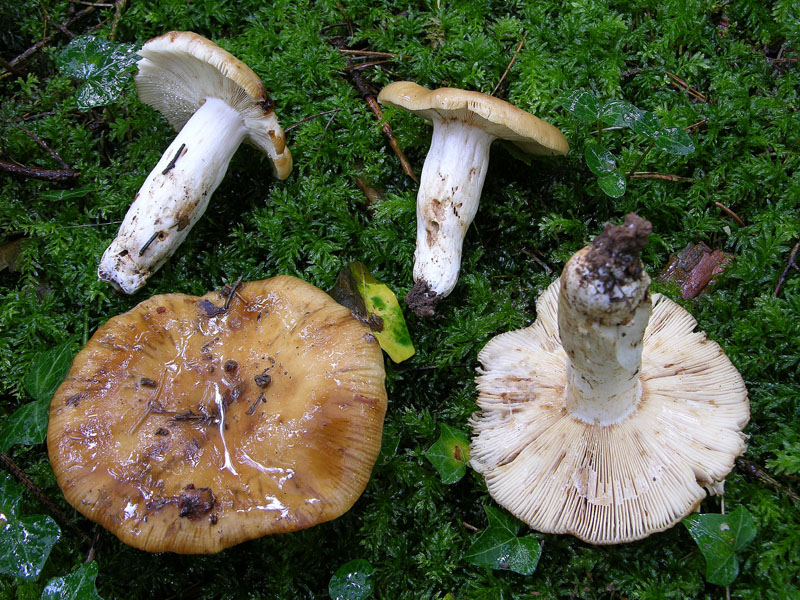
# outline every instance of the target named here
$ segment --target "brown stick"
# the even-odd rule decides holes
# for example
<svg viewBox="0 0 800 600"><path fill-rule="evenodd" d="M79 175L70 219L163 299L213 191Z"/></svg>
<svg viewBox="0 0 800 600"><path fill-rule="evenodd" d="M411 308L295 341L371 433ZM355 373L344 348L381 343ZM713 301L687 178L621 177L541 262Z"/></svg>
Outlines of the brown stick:
<svg viewBox="0 0 800 600"><path fill-rule="evenodd" d="M404 173L413 180L419 184L419 181L405 154L399 146L390 126L385 120L381 109L375 97L371 92L366 82L358 71L349 71L344 74L351 81L377 118L381 123L381 128L388 141L390 146L400 161Z"/></svg>
<svg viewBox="0 0 800 600"><path fill-rule="evenodd" d="M296 127L302 124L324 115L333 114L329 122L334 118L336 114L341 111L341 108L337 108L331 110L318 113L305 118L284 128L284 132L287 132Z"/></svg>
<svg viewBox="0 0 800 600"><path fill-rule="evenodd" d="M670 174L662 174L655 172L636 172L628 174L630 177L635 178L654 179L672 181L676 182L687 181L693 181L692 178L681 177L676 175Z"/></svg>
<svg viewBox="0 0 800 600"><path fill-rule="evenodd" d="M389 63L394 61L390 59L386 59L388 60L383 60L352 64L345 67L344 71L360 70L369 67Z"/></svg>
<svg viewBox="0 0 800 600"><path fill-rule="evenodd" d="M664 71L672 80L674 86L684 89L688 93L703 102L707 102L706 97L698 91L693 88L687 83L677 76L668 71Z"/></svg>
<svg viewBox="0 0 800 600"><path fill-rule="evenodd" d="M370 56L392 58L413 58L410 56L393 53L373 51L363 50L359 50L343 48L338 48L339 52L350 55L359 56Z"/></svg>
<svg viewBox="0 0 800 600"><path fill-rule="evenodd" d="M719 202L715 202L715 205L732 218L742 227L746 226L742 219L732 210L730 208Z"/></svg>
<svg viewBox="0 0 800 600"><path fill-rule="evenodd" d="M494 96L500 86L514 63L517 57L520 52L526 37L526 34L524 34L512 57L508 65L497 84L493 90L490 95Z"/></svg>
<svg viewBox="0 0 800 600"><path fill-rule="evenodd" d="M705 119L685 127L684 129L687 130L687 131L700 126L708 122L708 118L705 118Z"/></svg>
<svg viewBox="0 0 800 600"><path fill-rule="evenodd" d="M64 524L77 535L86 541L91 541L91 538L83 531L68 521L70 521L64 512L55 505L45 494L11 458L11 457L4 453L0 453L0 463L21 483L60 521Z"/></svg>
<svg viewBox="0 0 800 600"><path fill-rule="evenodd" d="M0 160L0 171L4 171L21 177L37 179L54 182L66 182L75 179L80 173L71 169L63 169L57 170L47 169L43 169L36 167L23 166L5 162Z"/></svg>
<svg viewBox="0 0 800 600"><path fill-rule="evenodd" d="M790 488L781 483L767 473L757 464L751 461L740 458L736 460L736 466L746 475L765 483L785 495L796 503L800 504L800 496Z"/></svg>
<svg viewBox="0 0 800 600"><path fill-rule="evenodd" d="M774 296L777 297L787 277L789 270L793 267L797 268L795 262L798 252L800 249L800 241L794 247L791 253L786 267L781 275L774 291Z"/></svg>
<svg viewBox="0 0 800 600"><path fill-rule="evenodd" d="M40 138L21 124L16 124L16 127L22 131L39 146L50 154L53 159L57 161L62 168L68 170L72 170L70 166L53 150Z"/></svg>
<svg viewBox="0 0 800 600"><path fill-rule="evenodd" d="M115 8L115 13L113 18L109 36L110 41L115 41L116 34L119 24L121 20L122 14L126 7L127 0L115 0L114 4Z"/></svg>

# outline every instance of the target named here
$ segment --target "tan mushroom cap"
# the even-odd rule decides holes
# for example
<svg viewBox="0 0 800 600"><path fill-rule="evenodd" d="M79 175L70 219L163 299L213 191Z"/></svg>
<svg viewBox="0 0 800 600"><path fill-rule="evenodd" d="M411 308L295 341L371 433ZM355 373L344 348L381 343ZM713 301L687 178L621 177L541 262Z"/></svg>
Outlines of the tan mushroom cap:
<svg viewBox="0 0 800 600"><path fill-rule="evenodd" d="M324 292L294 277L280 277L241 285L227 310L214 315L223 303L218 292L200 298L179 294L156 295L102 326L75 359L67 378L52 399L47 444L55 476L68 501L81 513L104 526L129 545L152 552L211 553L262 535L294 531L336 518L348 510L363 492L380 449L386 401L382 352L368 328Z"/></svg>
<svg viewBox="0 0 800 600"><path fill-rule="evenodd" d="M591 544L608 544L632 541L668 528L695 509L706 496L704 486L711 489L731 471L735 458L745 450L745 437L741 432L750 417L745 382L717 344L694 330L697 322L687 311L661 294L653 294L653 311L644 337L641 370L642 396L636 409L620 423L598 427L572 417L564 406L566 356L559 340L557 313L560 284L558 279L541 295L537 303L537 320L532 326L495 337L478 355L484 369L478 379L480 411L473 416L474 436L471 447L470 463L485 476L490 494L500 504L535 529L547 533L570 533Z"/></svg>
<svg viewBox="0 0 800 600"><path fill-rule="evenodd" d="M240 113L248 132L247 140L270 157L276 177L282 180L288 177L292 169L292 156L285 144L285 133L278 123L272 104L259 77L244 63L206 38L195 33L173 31L145 42L139 53L138 71L134 79L140 99L163 114L174 129L178 132L206 99L212 97L221 99Z"/></svg>
<svg viewBox="0 0 800 600"><path fill-rule="evenodd" d="M427 89L413 82L403 81L390 84L382 89L378 97L379 102L385 105L397 106L430 120L460 119L482 129L494 137L511 141L525 152L538 155L563 155L569 151L568 142L557 128L503 100L478 92L451 88Z"/></svg>

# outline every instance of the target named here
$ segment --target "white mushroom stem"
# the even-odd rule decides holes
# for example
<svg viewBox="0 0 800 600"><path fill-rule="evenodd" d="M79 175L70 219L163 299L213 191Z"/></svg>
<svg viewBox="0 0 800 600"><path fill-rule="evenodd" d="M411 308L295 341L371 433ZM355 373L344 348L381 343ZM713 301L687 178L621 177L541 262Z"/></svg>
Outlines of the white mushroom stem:
<svg viewBox="0 0 800 600"><path fill-rule="evenodd" d="M567 372L565 392L565 403L568 411L575 417L589 424L606 425L618 423L633 411L641 398L640 372L644 332L649 321L652 307L649 292L650 277L640 268L636 277L629 276L620 269L615 273L606 266L599 268L586 260L593 248L589 246L580 251L567 263L562 274L558 310L558 322L560 338L567 357Z"/></svg>
<svg viewBox="0 0 800 600"><path fill-rule="evenodd" d="M98 277L111 283L124 292L130 294L142 287L150 275L154 272L171 256L206 209L210 198L224 176L233 155L246 135L246 129L240 113L218 98L208 98L186 123L143 184L128 211L116 237L104 253L98 269Z"/></svg>
<svg viewBox="0 0 800 600"><path fill-rule="evenodd" d="M475 216L488 166L490 145L497 138L459 119L436 119L434 123L431 145L423 166L417 200L417 236L413 277L418 286L427 284L428 291L440 296L447 296L454 288L459 274L463 241L468 228Z"/></svg>

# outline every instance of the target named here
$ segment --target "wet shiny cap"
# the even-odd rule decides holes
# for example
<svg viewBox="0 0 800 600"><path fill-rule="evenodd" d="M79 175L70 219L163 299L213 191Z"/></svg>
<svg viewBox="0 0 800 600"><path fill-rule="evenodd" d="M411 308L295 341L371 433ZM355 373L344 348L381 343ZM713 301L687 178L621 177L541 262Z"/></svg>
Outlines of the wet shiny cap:
<svg viewBox="0 0 800 600"><path fill-rule="evenodd" d="M102 326L75 359L67 377L52 400L47 440L50 459L58 482L68 501L82 514L104 526L129 545L152 552L211 553L259 536L303 529L338 517L349 509L364 490L379 451L387 401L382 352L368 328L321 290L294 277L280 277L244 284L228 294L213 292L199 298L180 294L156 295Z"/></svg>

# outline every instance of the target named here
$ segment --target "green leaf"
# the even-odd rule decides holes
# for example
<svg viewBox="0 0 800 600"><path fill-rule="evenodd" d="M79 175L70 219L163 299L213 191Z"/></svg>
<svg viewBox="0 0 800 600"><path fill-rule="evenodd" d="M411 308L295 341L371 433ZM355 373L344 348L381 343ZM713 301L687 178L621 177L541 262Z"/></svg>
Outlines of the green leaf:
<svg viewBox="0 0 800 600"><path fill-rule="evenodd" d="M38 400L24 405L15 411L5 422L0 430L0 452L7 452L9 448L17 444L30 445L43 443L46 437L47 428L49 417L49 400Z"/></svg>
<svg viewBox="0 0 800 600"><path fill-rule="evenodd" d="M536 536L530 535L523 537L516 537L521 526L517 520L498 509L487 505L485 511L488 519L489 525L472 544L464 556L466 561L476 565L494 569L509 570L525 575L532 574L535 570L541 554L541 545Z"/></svg>
<svg viewBox="0 0 800 600"><path fill-rule="evenodd" d="M610 126L631 128L634 122L641 118L642 111L628 102L621 100L612 100L605 104L600 111L600 120L604 123Z"/></svg>
<svg viewBox="0 0 800 600"><path fill-rule="evenodd" d="M49 402L57 389L65 378L71 364L73 355L72 350L72 341L67 341L47 351L39 353L34 359L32 367L23 380L23 384L26 390L35 400Z"/></svg>
<svg viewBox="0 0 800 600"><path fill-rule="evenodd" d="M60 529L51 517L42 515L35 515L19 519L9 515L0 514L0 574L5 574L24 579L33 580L38 577L54 545L60 537Z"/></svg>
<svg viewBox="0 0 800 600"><path fill-rule="evenodd" d="M97 562L93 561L88 564L84 564L67 576L54 578L50 580L41 595L41 600L102 600L96 589L95 582L98 572Z"/></svg>
<svg viewBox="0 0 800 600"><path fill-rule="evenodd" d="M329 594L332 600L362 600L371 596L373 587L371 579L374 569L369 562L363 559L355 559L339 567L332 577L329 583Z"/></svg>
<svg viewBox="0 0 800 600"><path fill-rule="evenodd" d="M687 155L695 152L695 146L687 132L681 128L674 127L661 130L655 141L655 145L659 148L673 155Z"/></svg>
<svg viewBox="0 0 800 600"><path fill-rule="evenodd" d="M743 550L755 537L756 529L750 513L742 506L728 514L695 514L685 518L683 522L706 559L706 580L711 583L724 586L729 585L734 581L738 573L738 560L736 552Z"/></svg>
<svg viewBox="0 0 800 600"><path fill-rule="evenodd" d="M0 515L4 515L6 519L16 517L23 490L22 486L18 484L10 474L4 473L0 473Z"/></svg>
<svg viewBox="0 0 800 600"><path fill-rule="evenodd" d="M110 104L120 96L131 74L132 67L138 59L134 45L118 44L88 35L75 37L57 59L57 68L65 74L85 82L76 92L78 109L86 111L94 107Z"/></svg>
<svg viewBox="0 0 800 600"><path fill-rule="evenodd" d="M594 142L590 142L585 148L584 153L587 164L592 172L596 175L601 176L616 170L617 166L616 160L613 154L604 146Z"/></svg>
<svg viewBox="0 0 800 600"><path fill-rule="evenodd" d="M562 106L576 117L584 122L593 123L597 121L600 113L600 106L596 97L591 92L584 90L580 90L574 92L560 102Z"/></svg>
<svg viewBox="0 0 800 600"><path fill-rule="evenodd" d="M444 484L452 484L457 482L464 476L469 460L469 441L467 435L461 431L444 424L440 424L440 435L437 441L426 451L425 455L439 473Z"/></svg>
<svg viewBox="0 0 800 600"><path fill-rule="evenodd" d="M626 179L624 174L618 170L612 172L598 177L598 184L604 193L614 198L622 197L626 190Z"/></svg>

